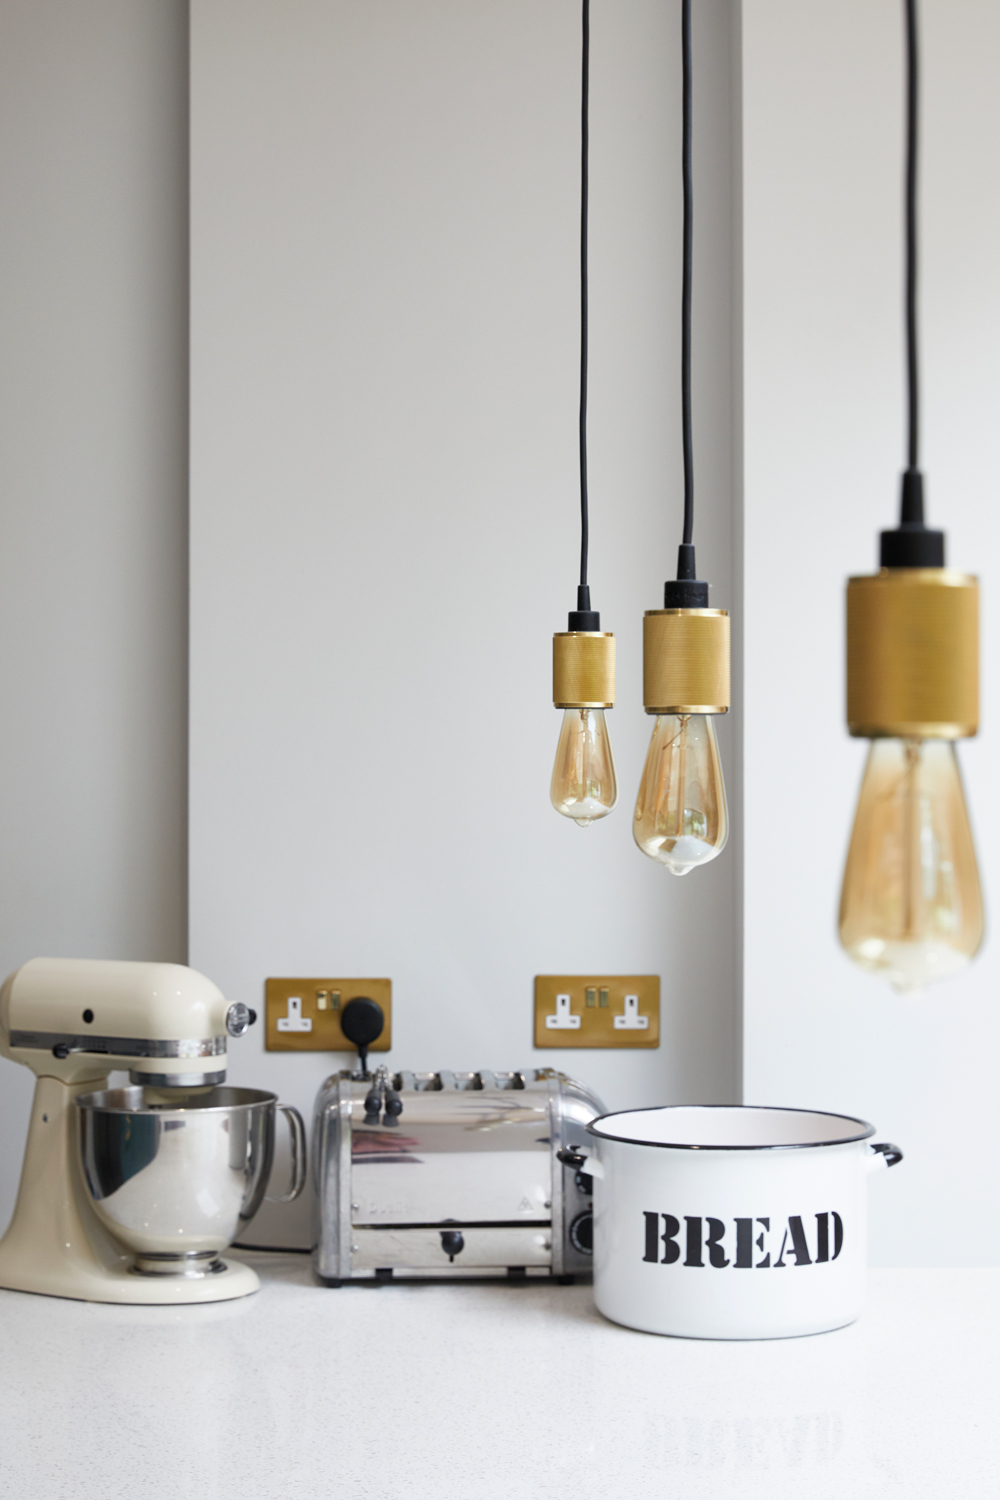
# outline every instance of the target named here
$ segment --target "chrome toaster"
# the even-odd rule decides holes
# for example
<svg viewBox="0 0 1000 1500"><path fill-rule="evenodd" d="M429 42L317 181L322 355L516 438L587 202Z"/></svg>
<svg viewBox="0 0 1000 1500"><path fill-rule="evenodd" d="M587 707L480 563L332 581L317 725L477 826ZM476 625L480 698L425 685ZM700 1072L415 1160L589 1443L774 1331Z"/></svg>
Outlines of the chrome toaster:
<svg viewBox="0 0 1000 1500"><path fill-rule="evenodd" d="M313 1163L319 1219L314 1264L318 1279L332 1287L353 1279L549 1276L566 1279L591 1270L592 1238L591 1179L556 1160L558 1149L579 1142L582 1126L605 1110L589 1089L551 1069L496 1073L389 1073L382 1067L373 1077L341 1072L326 1080L316 1100Z"/></svg>

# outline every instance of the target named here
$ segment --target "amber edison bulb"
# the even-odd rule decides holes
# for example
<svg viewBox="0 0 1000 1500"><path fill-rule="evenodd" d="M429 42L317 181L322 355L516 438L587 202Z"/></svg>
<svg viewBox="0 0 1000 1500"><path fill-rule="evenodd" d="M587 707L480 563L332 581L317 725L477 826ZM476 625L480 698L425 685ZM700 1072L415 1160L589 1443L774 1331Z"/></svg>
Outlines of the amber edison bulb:
<svg viewBox="0 0 1000 1500"><path fill-rule="evenodd" d="M579 827L586 827L612 810L617 797L617 784L609 734L603 708L567 708L564 713L551 781L550 798L556 811L576 822Z"/></svg>
<svg viewBox="0 0 1000 1500"><path fill-rule="evenodd" d="M724 848L728 835L728 816L724 782L712 714L662 714L657 716L642 776L634 815L633 836L642 853L664 864L674 875L682 876L715 858Z"/></svg>
<svg viewBox="0 0 1000 1500"><path fill-rule="evenodd" d="M952 976L970 961L982 943L984 928L983 905L974 847L954 744L946 739L880 739L873 740L865 768L843 881L839 925L840 941L850 958L862 968L885 977L900 992L920 991L931 982Z"/></svg>

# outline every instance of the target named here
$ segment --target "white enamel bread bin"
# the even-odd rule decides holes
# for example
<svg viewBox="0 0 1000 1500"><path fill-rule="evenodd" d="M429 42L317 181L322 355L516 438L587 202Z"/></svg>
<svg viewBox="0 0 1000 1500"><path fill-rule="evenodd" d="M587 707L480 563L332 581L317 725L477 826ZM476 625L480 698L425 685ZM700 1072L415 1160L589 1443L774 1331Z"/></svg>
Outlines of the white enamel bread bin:
<svg viewBox="0 0 1000 1500"><path fill-rule="evenodd" d="M594 1289L597 1308L610 1320L643 1331L676 1336L723 1339L779 1338L821 1332L852 1323L863 1309L867 1268L867 1183L870 1173L903 1159L897 1146L871 1143L874 1127L856 1118L814 1111L738 1106L670 1106L610 1114L595 1119L585 1128L588 1139L562 1153L562 1160L594 1178Z"/></svg>

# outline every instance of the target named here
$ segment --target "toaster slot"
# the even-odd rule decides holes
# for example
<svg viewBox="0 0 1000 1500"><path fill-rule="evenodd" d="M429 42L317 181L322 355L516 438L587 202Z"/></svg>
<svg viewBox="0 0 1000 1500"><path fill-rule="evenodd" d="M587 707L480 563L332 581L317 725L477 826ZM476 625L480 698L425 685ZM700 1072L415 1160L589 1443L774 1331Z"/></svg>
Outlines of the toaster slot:
<svg viewBox="0 0 1000 1500"><path fill-rule="evenodd" d="M423 1093L455 1091L463 1092L524 1090L527 1085L525 1074L518 1072L497 1072L486 1070L474 1072L458 1072L447 1070L436 1072L417 1072L402 1070L394 1076L393 1083L396 1090ZM534 1084L534 1074L528 1076Z"/></svg>

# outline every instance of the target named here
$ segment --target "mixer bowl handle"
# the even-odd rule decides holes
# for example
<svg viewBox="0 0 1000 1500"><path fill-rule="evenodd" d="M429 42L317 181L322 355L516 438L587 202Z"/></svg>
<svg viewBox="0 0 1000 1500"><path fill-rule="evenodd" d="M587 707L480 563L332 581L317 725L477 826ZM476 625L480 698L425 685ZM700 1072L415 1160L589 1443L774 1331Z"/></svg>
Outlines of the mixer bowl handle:
<svg viewBox="0 0 1000 1500"><path fill-rule="evenodd" d="M307 1164L305 1127L301 1114L295 1107L279 1103L277 1107L285 1116L289 1124L292 1160L292 1170L291 1185L286 1193L278 1195L266 1194L267 1202L286 1203L293 1201L299 1197L305 1185Z"/></svg>

